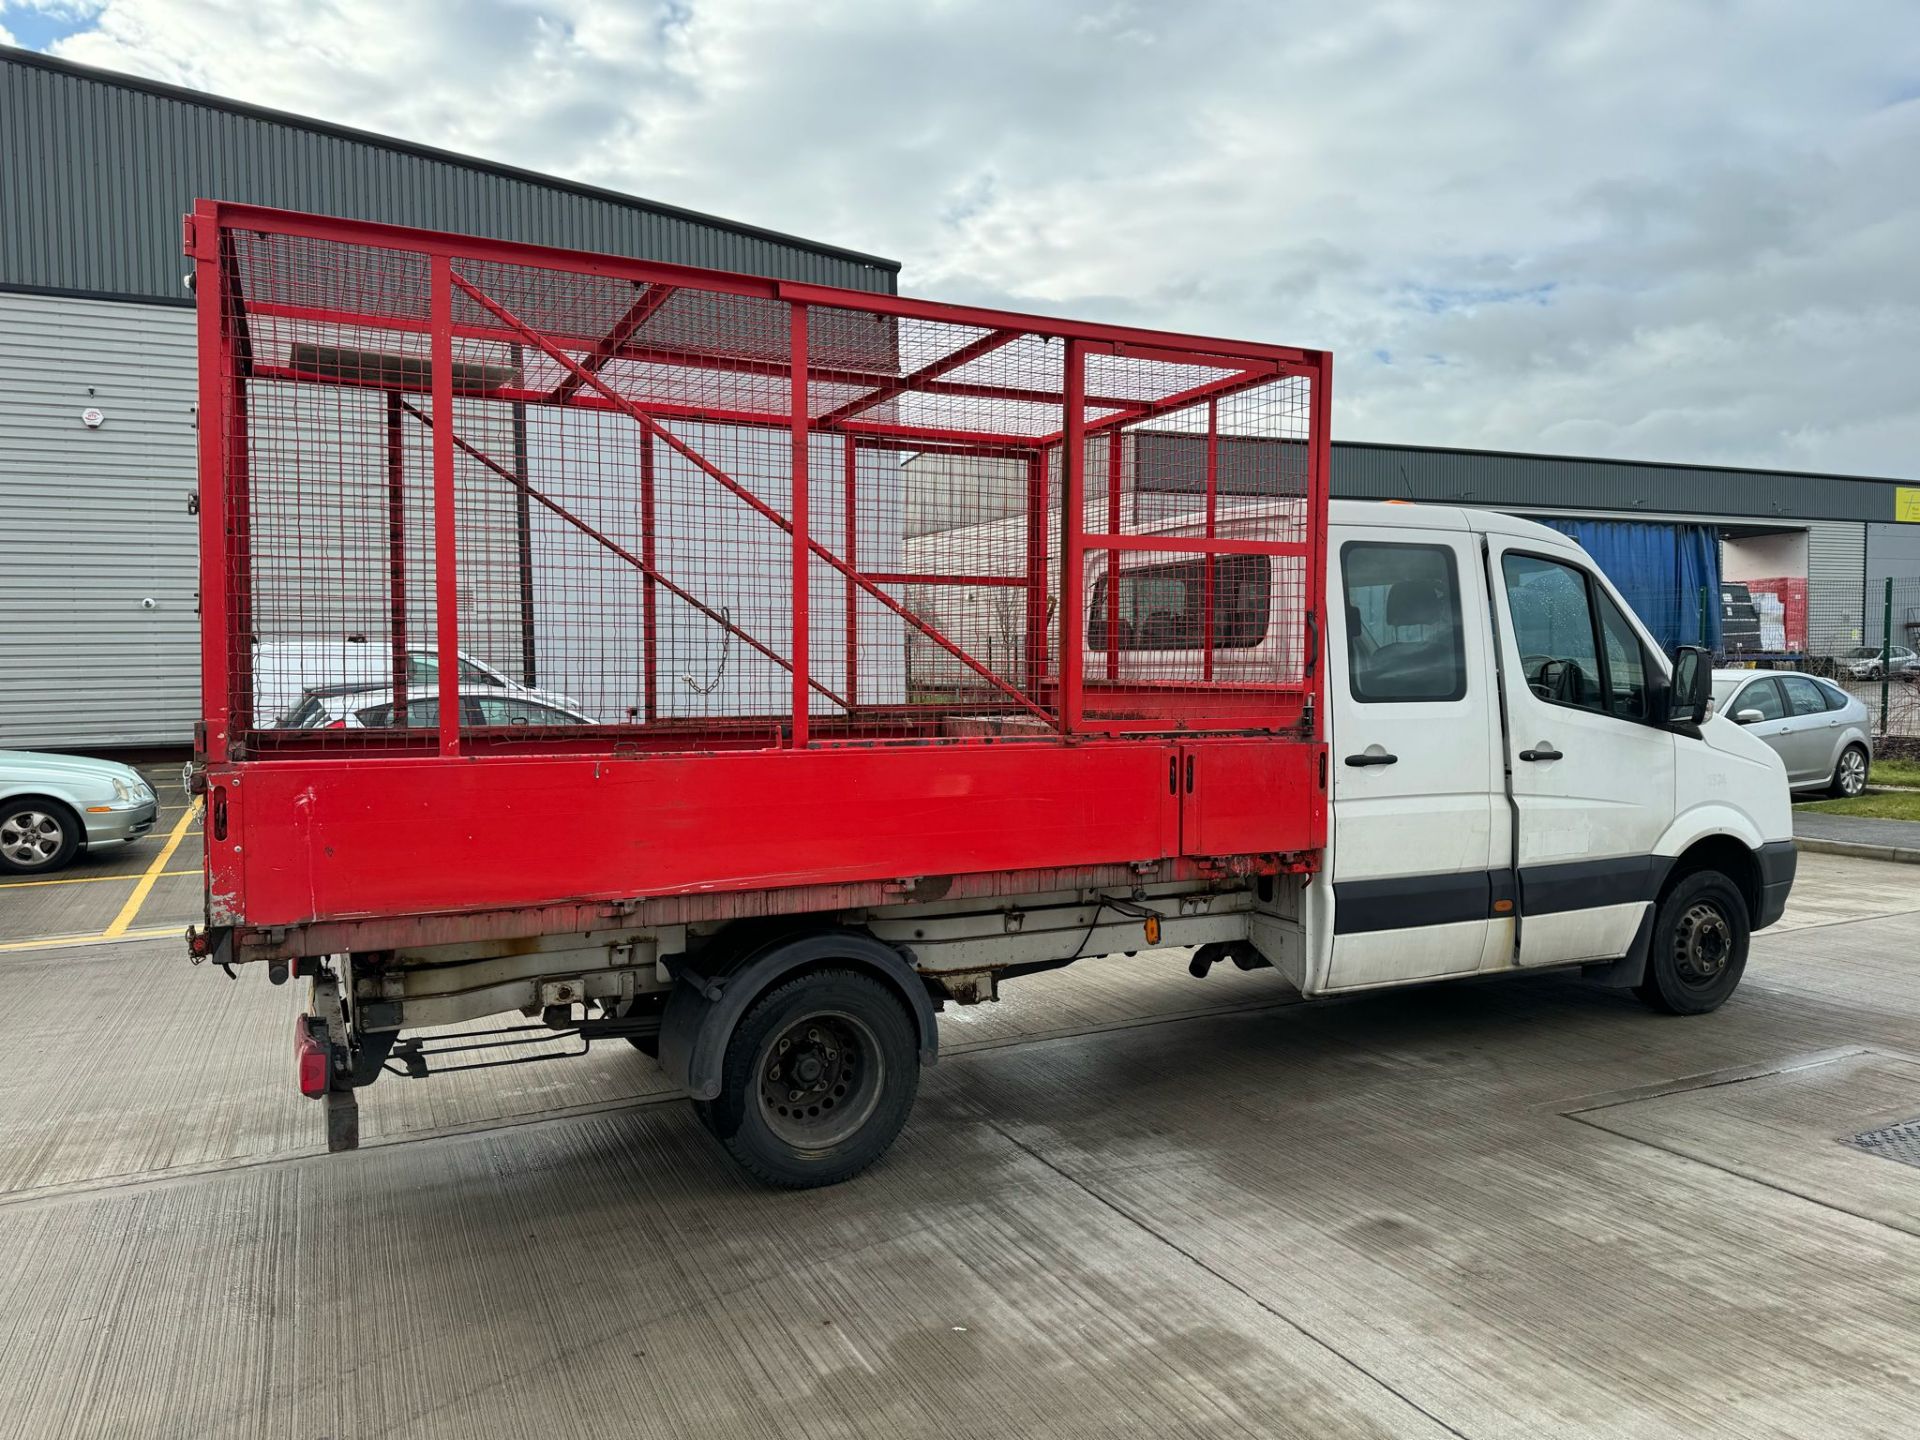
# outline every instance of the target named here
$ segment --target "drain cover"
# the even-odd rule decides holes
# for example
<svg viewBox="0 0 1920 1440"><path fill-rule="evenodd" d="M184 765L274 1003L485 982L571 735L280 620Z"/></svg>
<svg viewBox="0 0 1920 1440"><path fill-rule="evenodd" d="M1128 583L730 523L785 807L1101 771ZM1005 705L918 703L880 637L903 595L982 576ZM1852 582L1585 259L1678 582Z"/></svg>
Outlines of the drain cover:
<svg viewBox="0 0 1920 1440"><path fill-rule="evenodd" d="M1890 1126L1861 1133L1852 1138L1851 1144L1869 1153L1920 1168L1920 1116Z"/></svg>

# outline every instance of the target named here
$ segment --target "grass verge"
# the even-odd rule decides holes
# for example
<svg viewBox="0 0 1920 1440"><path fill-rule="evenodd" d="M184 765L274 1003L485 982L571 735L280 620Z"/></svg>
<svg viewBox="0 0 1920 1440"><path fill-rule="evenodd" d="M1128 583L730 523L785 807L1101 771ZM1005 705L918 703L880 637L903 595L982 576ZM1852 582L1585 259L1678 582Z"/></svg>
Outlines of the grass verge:
<svg viewBox="0 0 1920 1440"><path fill-rule="evenodd" d="M1878 759L1872 765L1870 778L1872 782L1890 785L1920 787L1920 761L1897 759Z"/></svg>
<svg viewBox="0 0 1920 1440"><path fill-rule="evenodd" d="M1832 799L1801 803L1796 808L1818 813L1855 816L1865 818L1920 822L1920 792L1881 791L1850 799Z"/></svg>

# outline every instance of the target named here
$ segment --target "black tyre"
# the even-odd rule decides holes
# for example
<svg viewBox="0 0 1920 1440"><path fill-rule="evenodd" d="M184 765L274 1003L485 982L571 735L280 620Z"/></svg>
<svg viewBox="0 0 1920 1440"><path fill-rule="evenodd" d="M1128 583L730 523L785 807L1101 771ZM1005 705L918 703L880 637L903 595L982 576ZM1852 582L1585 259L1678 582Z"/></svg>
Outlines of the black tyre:
<svg viewBox="0 0 1920 1440"><path fill-rule="evenodd" d="M1750 933L1748 904L1738 886L1721 872L1702 870L1682 877L1661 901L1655 919L1646 973L1636 993L1652 1008L1669 1014L1703 1014L1718 1008L1736 989L1747 963Z"/></svg>
<svg viewBox="0 0 1920 1440"><path fill-rule="evenodd" d="M69 863L80 846L81 826L72 811L57 802L33 797L26 797L0 802L0 871L37 874L56 870Z"/></svg>
<svg viewBox="0 0 1920 1440"><path fill-rule="evenodd" d="M772 988L746 1011L728 1042L719 1097L694 1106L703 1123L743 1167L762 1180L790 1189L838 1184L868 1167L884 1153L905 1123L917 1091L919 1059L915 1023L904 1005L883 982L851 970L830 969L808 973Z"/></svg>
<svg viewBox="0 0 1920 1440"><path fill-rule="evenodd" d="M1836 798L1854 798L1864 793L1868 782L1870 759L1866 750L1860 745L1849 745L1838 759L1827 793Z"/></svg>

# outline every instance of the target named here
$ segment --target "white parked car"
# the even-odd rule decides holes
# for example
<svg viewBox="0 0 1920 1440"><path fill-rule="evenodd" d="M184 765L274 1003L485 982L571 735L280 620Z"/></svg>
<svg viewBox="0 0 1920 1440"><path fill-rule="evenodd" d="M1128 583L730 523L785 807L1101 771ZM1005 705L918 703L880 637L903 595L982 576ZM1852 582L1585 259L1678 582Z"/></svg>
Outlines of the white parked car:
<svg viewBox="0 0 1920 1440"><path fill-rule="evenodd" d="M264 642L255 650L254 713L270 721L275 728L293 728L292 717L314 695L361 692L392 685L393 657L388 641L317 642ZM501 690L526 696L562 709L579 709L578 702L568 696L529 687L463 651L459 657L459 679L462 690ZM438 684L439 656L433 649L418 647L407 650L407 679L409 686L431 687Z"/></svg>
<svg viewBox="0 0 1920 1440"><path fill-rule="evenodd" d="M1789 785L1796 789L1824 788L1837 797L1855 797L1865 790L1872 760L1871 717L1867 706L1833 683L1796 672L1723 669L1714 671L1714 711L1747 728L1778 753L1787 771Z"/></svg>
<svg viewBox="0 0 1920 1440"><path fill-rule="evenodd" d="M537 727L593 725L595 721L575 707L524 691L473 690L460 693L462 727L502 726ZM309 695L302 705L288 717L282 728L307 729L389 728L395 726L396 697L391 686L351 690L331 689ZM404 724L407 728L432 729L439 724L439 694L437 686L408 691Z"/></svg>
<svg viewBox="0 0 1920 1440"><path fill-rule="evenodd" d="M157 815L157 797L144 778L126 764L87 757L19 751L0 752L0 871L37 874L62 868L80 851L135 840L151 831Z"/></svg>

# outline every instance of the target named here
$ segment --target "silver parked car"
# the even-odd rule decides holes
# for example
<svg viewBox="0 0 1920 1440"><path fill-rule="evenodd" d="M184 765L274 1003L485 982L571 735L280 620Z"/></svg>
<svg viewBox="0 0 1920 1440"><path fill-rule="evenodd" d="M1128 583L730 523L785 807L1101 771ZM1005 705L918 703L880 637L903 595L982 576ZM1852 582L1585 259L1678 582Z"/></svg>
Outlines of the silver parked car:
<svg viewBox="0 0 1920 1440"><path fill-rule="evenodd" d="M1793 789L1823 788L1836 797L1856 797L1865 790L1872 759L1869 711L1865 704L1830 682L1796 672L1727 669L1714 671L1714 710L1749 728L1780 755Z"/></svg>
<svg viewBox="0 0 1920 1440"><path fill-rule="evenodd" d="M254 713L281 728L305 728L292 718L313 696L334 696L391 685L394 662L390 645L384 639L372 644L365 636L353 641L325 642L264 641L256 648L254 676ZM564 709L578 710L580 705L569 696L528 687L465 652L459 652L459 678L462 691L500 690ZM439 656L432 648L414 648L407 651L407 683L417 693L437 684Z"/></svg>
<svg viewBox="0 0 1920 1440"><path fill-rule="evenodd" d="M0 872L33 873L53 871L69 863L82 847L90 849L137 839L152 830L157 814L157 798L148 783L131 767L115 762L75 756L19 751L0 751Z"/></svg>
<svg viewBox="0 0 1920 1440"><path fill-rule="evenodd" d="M1894 679L1913 680L1920 671L1920 656L1906 646L1895 644L1888 646L1885 656L1880 646L1859 646L1848 650L1835 658L1836 669L1845 676L1860 680L1878 680L1884 673Z"/></svg>
<svg viewBox="0 0 1920 1440"><path fill-rule="evenodd" d="M350 729L394 727L396 699L391 687L375 687L353 690L311 692L303 704L282 722L285 729ZM460 697L461 723L464 727L508 726L541 728L595 724L591 718L579 710L533 697L534 692L462 691ZM439 725L439 693L436 686L409 691L404 724L413 729L431 729Z"/></svg>

